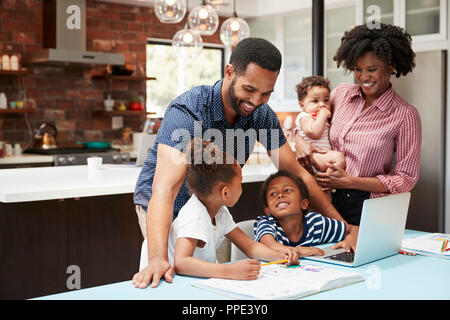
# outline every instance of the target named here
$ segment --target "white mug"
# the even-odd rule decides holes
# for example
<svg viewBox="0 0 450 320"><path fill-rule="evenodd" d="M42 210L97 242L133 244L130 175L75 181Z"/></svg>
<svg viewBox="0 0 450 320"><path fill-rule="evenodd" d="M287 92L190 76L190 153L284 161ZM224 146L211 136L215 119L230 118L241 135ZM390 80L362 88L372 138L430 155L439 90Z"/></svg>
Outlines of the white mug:
<svg viewBox="0 0 450 320"><path fill-rule="evenodd" d="M88 157L87 160L88 167L90 171L93 171L101 169L103 158L93 156L95 157Z"/></svg>

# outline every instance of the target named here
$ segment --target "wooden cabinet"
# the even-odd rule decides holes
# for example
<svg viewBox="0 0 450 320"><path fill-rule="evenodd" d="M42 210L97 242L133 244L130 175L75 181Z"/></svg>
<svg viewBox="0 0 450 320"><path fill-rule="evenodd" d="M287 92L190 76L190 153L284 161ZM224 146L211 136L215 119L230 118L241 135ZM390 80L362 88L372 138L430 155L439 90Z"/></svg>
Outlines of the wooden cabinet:
<svg viewBox="0 0 450 320"><path fill-rule="evenodd" d="M80 271L81 288L85 288L128 280L138 271L141 245L143 241L134 208L132 193L108 196L17 203L0 203L0 275L0 299L24 299L69 291L66 283L71 273L67 273L68 266L78 266Z"/></svg>
<svg viewBox="0 0 450 320"><path fill-rule="evenodd" d="M65 212L65 202L55 201L30 202L6 204L0 202L0 299L22 299L66 291L66 269L68 265L67 242L67 216Z"/></svg>

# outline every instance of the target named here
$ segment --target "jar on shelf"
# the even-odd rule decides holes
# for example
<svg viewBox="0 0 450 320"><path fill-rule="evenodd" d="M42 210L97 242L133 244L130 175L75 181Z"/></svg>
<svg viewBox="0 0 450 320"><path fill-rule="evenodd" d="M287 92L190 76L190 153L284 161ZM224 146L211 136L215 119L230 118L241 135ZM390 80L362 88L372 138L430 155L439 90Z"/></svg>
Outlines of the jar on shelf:
<svg viewBox="0 0 450 320"><path fill-rule="evenodd" d="M1 57L1 62L2 60L1 66L2 64L2 70L7 70L7 71L11 70L10 62L10 58L8 54L3 54Z"/></svg>

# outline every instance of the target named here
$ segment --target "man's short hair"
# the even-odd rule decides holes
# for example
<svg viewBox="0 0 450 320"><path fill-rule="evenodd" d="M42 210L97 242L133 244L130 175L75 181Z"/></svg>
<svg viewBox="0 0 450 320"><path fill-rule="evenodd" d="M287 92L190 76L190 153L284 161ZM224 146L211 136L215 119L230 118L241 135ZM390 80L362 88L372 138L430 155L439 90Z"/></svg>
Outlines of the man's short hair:
<svg viewBox="0 0 450 320"><path fill-rule="evenodd" d="M276 72L280 70L282 61L281 54L279 50L270 42L262 38L245 38L239 42L233 51L230 58L230 64L234 67L236 74L244 74L247 67L250 63L254 63L265 69Z"/></svg>

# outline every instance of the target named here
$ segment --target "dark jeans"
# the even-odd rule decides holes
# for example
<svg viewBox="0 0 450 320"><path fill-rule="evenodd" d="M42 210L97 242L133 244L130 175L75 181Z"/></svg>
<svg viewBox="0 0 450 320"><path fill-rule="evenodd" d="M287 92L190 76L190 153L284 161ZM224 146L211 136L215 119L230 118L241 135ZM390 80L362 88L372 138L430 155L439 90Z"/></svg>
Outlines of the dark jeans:
<svg viewBox="0 0 450 320"><path fill-rule="evenodd" d="M359 225L360 223L362 208L364 200L369 199L370 195L370 192L358 190L348 189L337 189L335 193L332 193L332 203L336 209L349 224L355 225Z"/></svg>

